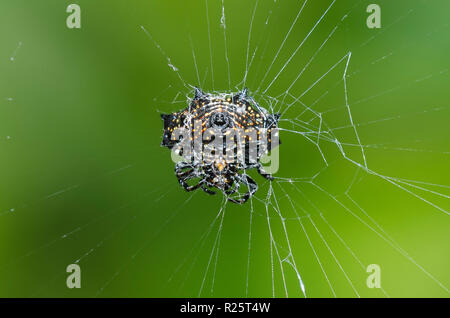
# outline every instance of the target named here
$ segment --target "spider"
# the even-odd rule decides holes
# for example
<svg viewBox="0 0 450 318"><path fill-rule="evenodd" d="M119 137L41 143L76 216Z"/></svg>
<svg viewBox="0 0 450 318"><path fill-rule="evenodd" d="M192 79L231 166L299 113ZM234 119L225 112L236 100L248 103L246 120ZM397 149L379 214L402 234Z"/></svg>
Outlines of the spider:
<svg viewBox="0 0 450 318"><path fill-rule="evenodd" d="M278 127L279 114L271 114L261 107L249 96L246 88L236 94L206 94L200 88L195 88L194 95L187 108L175 113L161 115L164 125L164 133L161 145L170 149L183 158L175 165L175 173L181 186L187 191L193 191L200 188L205 192L212 195L216 194L216 190L222 191L230 202L244 204L258 189L257 183L245 172L249 169L256 169L261 176L269 180L273 180L272 175L264 171L260 159L278 144ZM245 193L238 192L242 184L248 189Z"/></svg>

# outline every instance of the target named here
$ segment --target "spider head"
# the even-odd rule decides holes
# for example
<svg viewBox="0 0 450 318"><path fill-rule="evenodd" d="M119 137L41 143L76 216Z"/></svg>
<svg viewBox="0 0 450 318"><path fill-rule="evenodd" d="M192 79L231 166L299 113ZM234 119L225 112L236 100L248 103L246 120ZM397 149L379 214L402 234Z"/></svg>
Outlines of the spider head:
<svg viewBox="0 0 450 318"><path fill-rule="evenodd" d="M207 166L204 170L205 175L207 180L208 180L209 186L217 188L221 190L228 190L233 183L233 177L237 172L235 168L234 168L232 164L228 163L222 158L217 158Z"/></svg>

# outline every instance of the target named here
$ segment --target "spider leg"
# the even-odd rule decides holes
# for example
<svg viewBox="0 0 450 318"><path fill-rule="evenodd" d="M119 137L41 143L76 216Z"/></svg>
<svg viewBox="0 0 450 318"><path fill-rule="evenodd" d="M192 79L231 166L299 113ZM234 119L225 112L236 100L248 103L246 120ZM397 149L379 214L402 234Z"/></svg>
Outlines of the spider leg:
<svg viewBox="0 0 450 318"><path fill-rule="evenodd" d="M243 174L235 181L239 181L248 187L248 192L243 195L238 199L228 198L228 200L234 203L241 204L245 203L253 194L257 191L258 187L256 183L252 178L245 174Z"/></svg>
<svg viewBox="0 0 450 318"><path fill-rule="evenodd" d="M259 163L257 167L257 170L259 174L263 177L268 180L272 180L275 178L272 175L264 171L264 170L261 164Z"/></svg>
<svg viewBox="0 0 450 318"><path fill-rule="evenodd" d="M216 195L216 192L211 190L208 188L206 186L203 182L201 185L202 190L207 193L211 195Z"/></svg>
<svg viewBox="0 0 450 318"><path fill-rule="evenodd" d="M182 178L189 175L193 172L194 168L191 164L186 163L182 162L180 162L176 164L175 169L175 173L178 178ZM183 170L187 168L189 168L188 170L184 171Z"/></svg>
<svg viewBox="0 0 450 318"><path fill-rule="evenodd" d="M204 181L201 181L194 185L188 185L187 180L197 177L195 173L194 167L192 165L185 163L181 162L176 164L175 169L176 175L180 184L186 191L190 192L195 190L202 186L203 182ZM187 168L191 168L189 170L185 171L182 170Z"/></svg>
<svg viewBox="0 0 450 318"><path fill-rule="evenodd" d="M239 190L240 186L240 184L239 180L235 180L237 179L233 177L234 181L234 185L230 190L226 191L225 190L225 194L229 196L235 193Z"/></svg>
<svg viewBox="0 0 450 318"><path fill-rule="evenodd" d="M202 186L203 182L201 181L194 185L190 185L185 182L193 177L189 176L185 178L178 178L180 184L186 191L190 192L195 190Z"/></svg>

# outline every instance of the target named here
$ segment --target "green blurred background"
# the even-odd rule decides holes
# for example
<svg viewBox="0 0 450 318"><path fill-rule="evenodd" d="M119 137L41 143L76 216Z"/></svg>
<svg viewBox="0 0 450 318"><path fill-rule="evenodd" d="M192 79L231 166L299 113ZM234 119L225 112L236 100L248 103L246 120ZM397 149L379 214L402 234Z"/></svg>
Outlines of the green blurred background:
<svg viewBox="0 0 450 318"><path fill-rule="evenodd" d="M159 146L163 127L158 113L183 109L188 91L165 59L169 57L187 84L198 85L192 51L193 47L203 90L229 91L226 57L228 53L233 92L243 79L251 15L255 12L250 41L250 56L257 49L246 83L255 92L303 2L259 0L255 11L255 0L225 0L227 48L221 25L222 3L218 0L208 2L212 57L211 61L205 1L82 1L75 1L81 8L81 29L66 28L68 1L3 1L0 8L0 297L194 297L199 296L236 297L286 297L303 297L291 264L295 261L310 297L356 297L447 297L450 284L449 159L449 41L448 14L450 6L447 0L377 1L382 11L382 29L368 29L366 8L372 1L337 1L265 95L277 96L283 93L337 24L338 29L289 92L297 97L348 52L352 51L347 83L349 102L370 169L382 175L436 184L413 184L428 191L402 184L403 190L380 177L366 172L344 159L331 142L319 144L330 164L326 170L318 148L300 135L281 132L279 177L308 178L322 170L314 182L327 192L307 183L273 183L273 191L284 218L292 253L284 239L282 225L276 211L267 211L282 262L283 273L276 255L271 263L271 247L265 207L258 199L241 206L227 204L218 253L211 254L219 223L209 228L220 209L222 197L187 193L177 184L169 151ZM345 62L337 67L301 100L322 114L330 128L349 125L342 78ZM309 1L262 86L267 86L325 11L332 1ZM66 288L67 265L77 262L82 270L82 289ZM383 290L367 288L365 266L379 263ZM356 144L352 126L333 131L342 143ZM348 145L343 148L351 159L362 163L361 148ZM262 178L255 177L261 186L256 196L263 200L269 188ZM303 109L297 103L285 118L297 117ZM140 27L144 27L165 52L165 57ZM259 95L261 105L268 107L266 98ZM251 245L249 249L249 230L252 215ZM294 129L288 120L280 126ZM301 217L298 222L291 201Z"/></svg>

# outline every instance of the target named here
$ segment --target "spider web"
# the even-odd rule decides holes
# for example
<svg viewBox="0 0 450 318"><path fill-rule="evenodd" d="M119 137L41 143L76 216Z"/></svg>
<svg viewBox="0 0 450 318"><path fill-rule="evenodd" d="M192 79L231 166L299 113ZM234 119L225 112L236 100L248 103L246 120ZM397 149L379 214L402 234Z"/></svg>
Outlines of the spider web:
<svg viewBox="0 0 450 318"><path fill-rule="evenodd" d="M403 87L396 87L349 103L349 79L362 70L351 71L352 54L350 50L322 72L299 94L296 85L308 69L314 66L314 62L349 16L362 2L357 2L337 20L323 40L285 90L276 96L269 95L271 89L291 64L299 52L336 3L332 0L301 41L295 40L298 45L284 59L279 56L307 5L308 1L302 1L299 10L280 45L262 77L253 88L254 98L272 112L281 114L280 131L306 139L320 155L323 166L309 177L282 177L276 174L274 181L268 181L264 190L260 190L250 201L247 271L245 281L245 295L249 296L249 279L251 265L253 226L255 214L266 219L268 231L272 288L271 296L309 296L302 275L306 275L291 242L296 230L303 233L333 297L337 296L334 278L325 268L332 264L338 268L339 273L350 287L354 296L361 296L351 275L343 265L329 240L340 243L364 273L369 264L363 262L328 220L328 214L308 195L308 191L317 192L336 206L332 208L347 214L411 263L420 272L448 293L448 287L411 257L400 245L357 201L352 194L354 187L364 179L377 178L446 215L448 211L433 200L439 197L449 199L448 195L435 189L449 189L447 186L385 175L371 168L366 153L368 148L415 152L428 151L423 149L395 147L380 143L363 145L358 131L360 127L396 120L404 117L400 115L355 123L352 112L353 106L392 92ZM208 239L213 241L200 285L198 296L213 296L227 204L224 199L218 213L193 252L197 252L190 264L196 264L198 257ZM337 196L320 183L320 177L338 160L343 160L354 167L347 173L354 176L344 190ZM252 44L255 15L260 1L256 1L251 14L245 60L244 78L236 85L236 89L246 87L253 63L262 43ZM228 86L232 87L227 44L226 6L222 0L220 23L223 32ZM215 89L213 55L209 8L206 0L210 61L211 89ZM324 108L325 98L337 92L342 94L342 106ZM408 10L405 14L359 46L364 46L410 14L413 10ZM326 262L319 255L311 237L317 235L319 243L329 254ZM191 49L199 87L203 87L193 44L190 39ZM411 82L415 83L448 73L445 69ZM418 112L409 116L443 110L439 107ZM371 62L375 64L391 56L392 52ZM170 279L177 275L186 262L189 254ZM304 102L306 95L317 92L310 102ZM270 9L264 23L269 23L273 13ZM380 287L383 296L389 297L388 291ZM275 70L274 65L282 59L281 67ZM328 240L323 230L333 234ZM292 193L300 194L301 200L295 198ZM176 103L181 94L177 94L174 99ZM187 272L186 277L192 272L192 266ZM190 94L183 94L188 101Z"/></svg>
<svg viewBox="0 0 450 318"><path fill-rule="evenodd" d="M179 263L170 265L159 294L164 294L164 288L175 286L181 296L270 296L274 297L355 296L402 296L402 289L383 278L380 290L367 290L367 265L381 263L382 270L399 264L387 274L394 278L404 265L412 269L417 294L425 286L440 295L449 293L449 284L442 272L429 269L425 258L404 248L405 237L388 229L411 218L437 221L448 225L450 186L427 178L427 174L400 165L405 156L432 156L446 168L450 152L441 148L421 148L420 133L415 140L397 135L397 122L426 120L430 114L448 114L448 107L432 104L404 113L384 109L373 116L364 114L360 108L369 104L378 105L381 99L420 88L422 82L448 80L448 68L440 66L430 71L412 75L411 80L359 93L353 87L375 68L410 49L410 43L376 55L369 64L354 62L358 54L409 18L414 12L408 7L379 31L350 48L339 43L351 17L365 14L365 1L357 1L341 4L337 1L324 1L314 8L308 0L298 2L281 39L270 36L278 25L283 4L278 1L252 1L247 21L233 24L233 13L228 10L227 1L207 1L203 3L206 24L200 37L194 29L189 33L187 46L179 47L178 64L173 53L168 53L151 27L143 24L137 28L162 56L174 79L152 100L160 112L180 110L192 97L192 88L198 86L210 93L236 92L247 86L258 104L274 113L280 113L280 170L273 181L258 179L259 190L243 207L234 205L221 196L202 198L203 193L179 194L182 190L174 180L165 181L158 188L140 192L134 201L128 202L82 224L27 252L0 265L1 272L59 244L66 244L85 232L118 218L113 231L95 236L93 245L79 248L71 262L83 265L110 244L138 226L139 219L146 211L133 211L133 205L147 200L154 206L165 200L176 200L173 210L159 219L146 239L138 246L131 247L97 285L92 296L100 297L139 260L151 245L165 246L161 237L182 237L183 233L170 233L170 225L187 210L193 214L189 225L198 228L196 242L172 242L179 254ZM7 217L20 210L67 194L103 178L111 178L135 168L131 162L85 182L71 185L18 207L5 209L0 216ZM64 278L65 272L56 270L33 292L34 296L44 295L49 286ZM213 200L217 209L207 217L195 212L203 200ZM399 160L392 168L385 168L379 151ZM395 217L379 210L394 212L405 204L410 209L411 215L403 213ZM423 32L422 37L430 37L447 27L440 25ZM245 46L236 44L237 29L246 31ZM19 41L10 58L15 64L23 44ZM231 236L242 237L241 247L231 246ZM423 231L416 245L428 243ZM126 217L119 213L131 208L133 213ZM168 155L155 146L157 156ZM234 72L236 64L241 66L240 73ZM288 150L303 159L282 158L294 157ZM5 97L6 102L14 102L13 97ZM370 137L370 132L381 135L377 138ZM262 31L255 32L256 26L262 26ZM448 242L442 241L443 252ZM384 257L394 259L384 263ZM366 192L374 193L368 199Z"/></svg>

